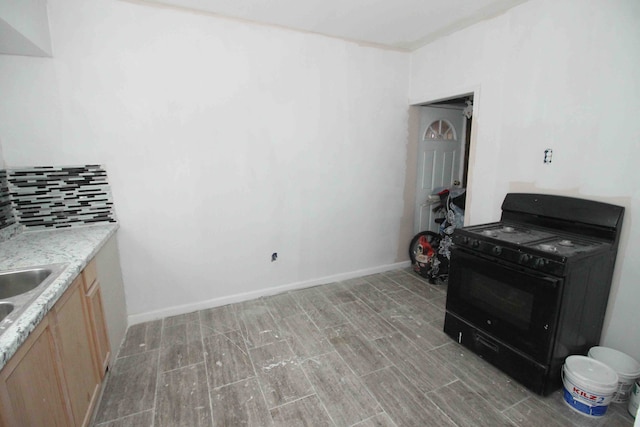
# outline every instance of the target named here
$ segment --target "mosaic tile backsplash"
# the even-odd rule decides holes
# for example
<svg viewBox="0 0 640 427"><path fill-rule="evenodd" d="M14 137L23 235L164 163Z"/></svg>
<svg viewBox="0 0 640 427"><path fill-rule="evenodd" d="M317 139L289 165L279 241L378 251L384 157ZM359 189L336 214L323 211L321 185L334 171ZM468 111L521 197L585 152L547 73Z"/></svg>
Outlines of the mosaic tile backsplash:
<svg viewBox="0 0 640 427"><path fill-rule="evenodd" d="M0 170L0 229L5 229L16 223L11 204L10 193L8 188L7 173L5 170Z"/></svg>
<svg viewBox="0 0 640 427"><path fill-rule="evenodd" d="M28 228L59 228L108 222L116 222L110 188L108 184L106 171L100 164L68 167L38 167L11 169L0 172L0 230L10 226L16 222Z"/></svg>

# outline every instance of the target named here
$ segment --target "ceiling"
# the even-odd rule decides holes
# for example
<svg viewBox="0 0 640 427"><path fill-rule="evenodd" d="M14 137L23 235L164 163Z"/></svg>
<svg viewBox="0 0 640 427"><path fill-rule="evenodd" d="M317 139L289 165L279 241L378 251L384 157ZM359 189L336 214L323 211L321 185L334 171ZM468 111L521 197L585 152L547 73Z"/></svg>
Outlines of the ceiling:
<svg viewBox="0 0 640 427"><path fill-rule="evenodd" d="M413 50L439 38L481 21L501 14L511 8L529 0L139 0L135 2L160 4L204 12L260 23L279 26L399 50Z"/></svg>

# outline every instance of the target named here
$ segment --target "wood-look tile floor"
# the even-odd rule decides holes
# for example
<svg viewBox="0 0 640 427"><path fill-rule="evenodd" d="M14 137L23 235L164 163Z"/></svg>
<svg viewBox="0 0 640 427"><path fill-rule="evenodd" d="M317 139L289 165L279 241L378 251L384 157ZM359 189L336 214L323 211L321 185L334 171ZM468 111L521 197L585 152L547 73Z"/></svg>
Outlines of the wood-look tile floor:
<svg viewBox="0 0 640 427"><path fill-rule="evenodd" d="M633 421L626 411L626 405L612 405L604 418L592 419L575 412L565 405L558 391L545 399L533 394L442 333L446 290L442 285L430 285L407 269L398 270L163 319L130 327L118 356L107 377L102 397L94 416L94 426L104 427L281 426L546 426L587 426L602 427L631 426Z"/></svg>

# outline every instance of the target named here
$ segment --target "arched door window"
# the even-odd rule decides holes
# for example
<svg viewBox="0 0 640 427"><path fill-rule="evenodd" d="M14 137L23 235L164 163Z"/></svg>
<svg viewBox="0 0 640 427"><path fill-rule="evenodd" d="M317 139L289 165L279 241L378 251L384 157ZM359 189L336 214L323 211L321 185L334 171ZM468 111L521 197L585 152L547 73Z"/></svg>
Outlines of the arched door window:
<svg viewBox="0 0 640 427"><path fill-rule="evenodd" d="M449 140L453 141L457 140L454 127L446 120L436 120L430 124L425 133L424 139L429 140Z"/></svg>

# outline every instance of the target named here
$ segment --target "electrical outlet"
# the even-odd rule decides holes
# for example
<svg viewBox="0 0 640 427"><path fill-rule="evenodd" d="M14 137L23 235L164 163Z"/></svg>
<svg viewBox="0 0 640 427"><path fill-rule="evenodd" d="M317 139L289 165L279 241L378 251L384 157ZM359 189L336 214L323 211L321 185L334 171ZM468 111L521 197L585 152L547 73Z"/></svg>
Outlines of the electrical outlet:
<svg viewBox="0 0 640 427"><path fill-rule="evenodd" d="M273 252L275 253L272 253L271 258L271 262L273 262L277 261L278 256L277 252Z"/></svg>
<svg viewBox="0 0 640 427"><path fill-rule="evenodd" d="M549 148L544 150L544 164L549 164L552 162L552 158L553 150Z"/></svg>

